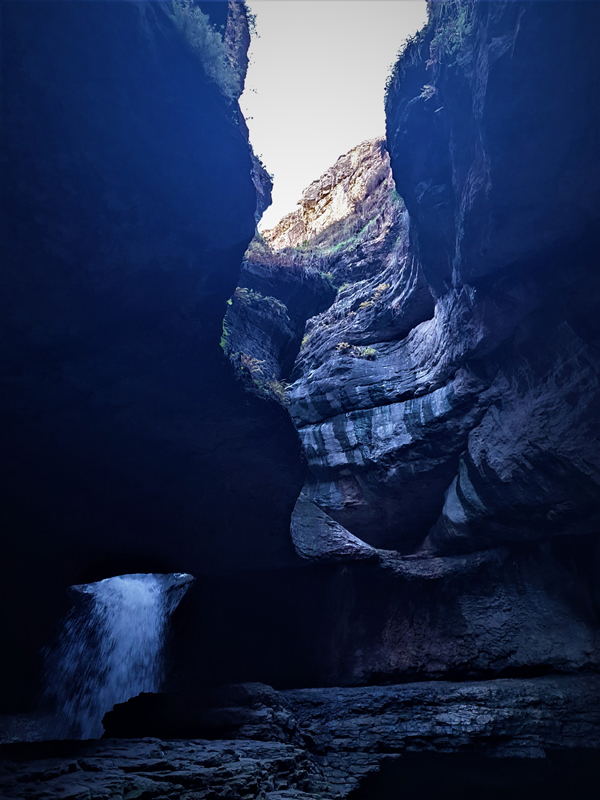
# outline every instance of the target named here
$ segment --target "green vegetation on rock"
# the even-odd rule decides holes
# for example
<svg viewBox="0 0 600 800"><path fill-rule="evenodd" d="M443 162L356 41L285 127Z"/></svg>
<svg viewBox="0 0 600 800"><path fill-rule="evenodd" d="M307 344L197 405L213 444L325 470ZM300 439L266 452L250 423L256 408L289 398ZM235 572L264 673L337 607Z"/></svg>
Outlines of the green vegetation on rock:
<svg viewBox="0 0 600 800"><path fill-rule="evenodd" d="M236 66L229 57L222 36L211 24L209 16L205 14L190 0L173 0L171 18L195 54L199 57L207 77L217 85L221 92L228 100L233 101L238 99L242 90L244 76L240 74Z"/></svg>
<svg viewBox="0 0 600 800"><path fill-rule="evenodd" d="M473 3L465 0L447 0L438 5L436 9L437 23L435 33L430 44L430 56L427 66L431 66L440 63L444 63L448 66L461 62L467 42L473 31Z"/></svg>

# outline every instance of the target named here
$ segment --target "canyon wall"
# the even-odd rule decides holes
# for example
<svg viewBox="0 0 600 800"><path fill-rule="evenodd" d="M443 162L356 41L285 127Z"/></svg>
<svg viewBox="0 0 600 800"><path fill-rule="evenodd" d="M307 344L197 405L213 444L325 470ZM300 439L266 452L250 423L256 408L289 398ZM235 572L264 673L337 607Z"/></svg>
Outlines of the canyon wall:
<svg viewBox="0 0 600 800"><path fill-rule="evenodd" d="M591 40L600 20L594 3L432 3L429 24L407 45L390 78L386 96L387 140L362 143L305 190L297 209L251 246L225 323L230 327L225 345L247 385L286 404L302 439L309 472L292 518L291 535L306 564L320 562L341 594L327 593L311 635L333 659L321 673L327 682L355 682L449 675L532 674L597 668L600 662L598 524L600 520L599 406L599 255L598 58ZM326 283L337 289L326 308L316 308L314 298L327 305ZM269 312L267 297L277 300L277 315Z"/></svg>
<svg viewBox="0 0 600 800"><path fill-rule="evenodd" d="M0 683L7 704L33 702L39 654L65 604L65 587L125 572L189 572L200 578L175 621L177 679L189 689L208 681L254 679L289 687L589 671L600 665L598 394L598 68L595 41L599 11L596 3L432 3L430 24L410 43L393 72L387 95L387 137L359 144L306 190L297 213L248 245L270 193L269 180L253 155L236 99L243 83L248 35L242 6L219 3L44 3L3 4L4 154L2 264L3 489L2 642L8 653Z"/></svg>
<svg viewBox="0 0 600 800"><path fill-rule="evenodd" d="M428 397L468 382L480 384L468 402L473 417L451 485L447 488L427 544L438 551L472 550L498 543L597 532L600 494L598 387L598 227L600 180L598 149L598 56L590 38L600 19L597 4L537 3L445 4L433 4L431 26L408 47L395 70L387 98L388 141L395 180L411 216L411 244L437 303L434 318L412 335L428 338L431 368L427 377L414 376L414 392L424 388Z"/></svg>
<svg viewBox="0 0 600 800"><path fill-rule="evenodd" d="M243 84L249 38L244 7L238 4L24 2L2 4L3 145L2 294L2 492L3 542L1 574L3 660L0 687L7 703L35 702L33 679L39 672L39 649L50 642L54 622L65 608L67 586L126 572L212 572L290 564L296 559L288 536L289 517L304 477L297 435L283 408L246 395L234 379L218 345L226 301L235 288L243 254L254 233L258 183L260 205L268 201L269 180L252 154L236 98Z"/></svg>

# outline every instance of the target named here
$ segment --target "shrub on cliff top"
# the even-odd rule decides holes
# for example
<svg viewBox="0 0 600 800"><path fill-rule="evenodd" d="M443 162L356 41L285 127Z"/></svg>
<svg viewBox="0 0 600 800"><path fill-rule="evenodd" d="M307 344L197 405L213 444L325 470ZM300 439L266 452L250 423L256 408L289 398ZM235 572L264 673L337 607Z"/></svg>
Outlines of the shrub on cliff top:
<svg viewBox="0 0 600 800"><path fill-rule="evenodd" d="M464 52L467 42L473 31L473 4L464 0L447 0L436 5L436 29L430 44L430 56L427 62L428 67L434 66L440 63L445 63L450 66L461 62L464 57Z"/></svg>
<svg viewBox="0 0 600 800"><path fill-rule="evenodd" d="M242 77L230 60L221 34L213 28L209 16L203 13L192 0L173 0L172 7L173 11L171 18L201 62L207 77L217 85L223 95L231 101L237 100L241 93L242 87Z"/></svg>
<svg viewBox="0 0 600 800"><path fill-rule="evenodd" d="M426 25L419 31L412 36L408 38L398 52L396 61L392 66L385 83L384 102L387 106L389 99L395 88L399 85L406 70L409 69L419 63L422 57L422 48L426 41L432 25L431 18L431 12L429 12L430 17Z"/></svg>

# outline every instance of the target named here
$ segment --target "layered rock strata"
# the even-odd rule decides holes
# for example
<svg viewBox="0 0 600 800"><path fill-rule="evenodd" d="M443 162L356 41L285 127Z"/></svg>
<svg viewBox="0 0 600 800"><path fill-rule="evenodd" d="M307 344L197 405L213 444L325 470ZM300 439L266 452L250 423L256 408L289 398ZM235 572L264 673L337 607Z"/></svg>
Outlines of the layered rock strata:
<svg viewBox="0 0 600 800"><path fill-rule="evenodd" d="M336 609L352 633L331 617L317 629L330 632L342 657L331 670L332 680L352 682L453 672L464 675L511 670L575 670L598 667L599 596L597 535L600 518L599 406L599 187L597 75L598 57L592 39L600 11L594 4L468 3L459 1L431 3L429 24L407 47L391 75L386 98L387 138L391 169L380 183L367 179L370 170L383 176L388 157L383 148L378 163L368 142L343 157L305 192L298 211L282 220L246 258L242 287L281 299L291 320L299 308L293 333L277 334L289 344L284 363L272 347L268 322L257 313L249 326L238 327L235 296L229 313L236 350L266 363L300 434L309 469L290 529L297 551L309 562L346 564L332 570L346 592ZM338 291L326 307L312 313L301 301L303 280L298 264L323 272ZM362 230L359 248L347 237L363 207L377 221ZM290 302L280 293L295 277L298 293ZM589 62L578 58L582 47L591 54ZM260 388L260 374L247 381Z"/></svg>

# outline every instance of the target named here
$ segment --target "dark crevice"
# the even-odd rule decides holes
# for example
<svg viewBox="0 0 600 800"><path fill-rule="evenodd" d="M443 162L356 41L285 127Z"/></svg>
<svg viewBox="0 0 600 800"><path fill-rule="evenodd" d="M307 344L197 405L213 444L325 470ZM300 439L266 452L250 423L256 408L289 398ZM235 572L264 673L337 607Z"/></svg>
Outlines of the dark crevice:
<svg viewBox="0 0 600 800"><path fill-rule="evenodd" d="M551 750L537 758L507 757L500 759L467 753L404 753L398 758L383 758L379 770L366 777L361 783L360 787L348 795L349 800L394 800L406 796L418 797L422 800L480 800L483 796L489 800L505 800L509 796L518 800L562 800L566 797L576 797L581 800L595 800L600 776L600 753L596 750L559 751ZM491 740L488 748L493 751L495 741Z"/></svg>

